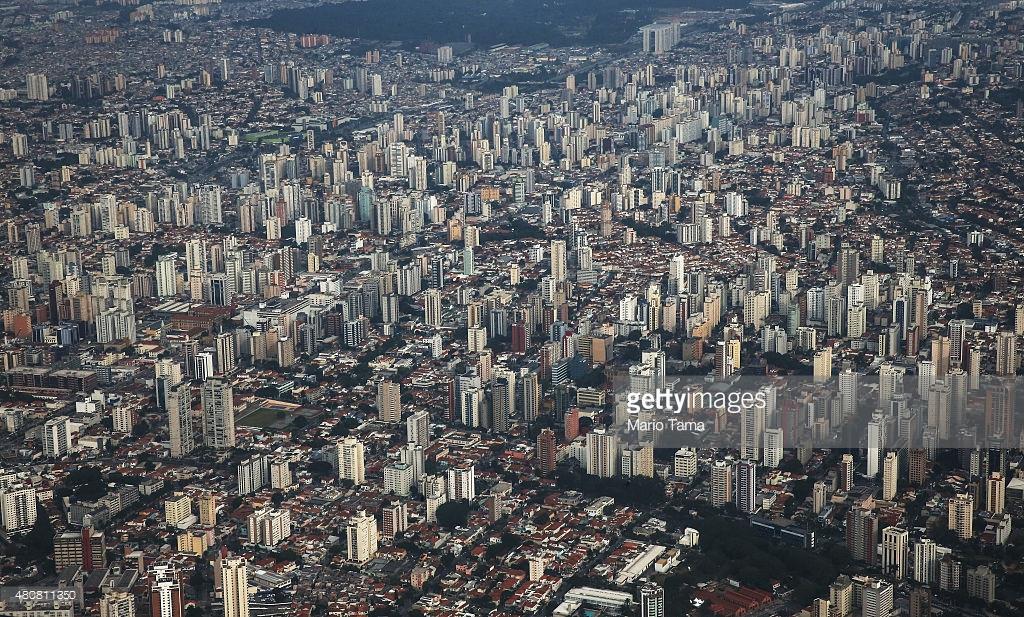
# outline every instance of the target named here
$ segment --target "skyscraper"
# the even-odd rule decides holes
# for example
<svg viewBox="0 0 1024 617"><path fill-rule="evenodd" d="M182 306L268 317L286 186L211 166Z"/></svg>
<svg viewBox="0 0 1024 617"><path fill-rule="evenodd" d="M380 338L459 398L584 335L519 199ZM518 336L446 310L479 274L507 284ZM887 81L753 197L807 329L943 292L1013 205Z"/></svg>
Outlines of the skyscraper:
<svg viewBox="0 0 1024 617"><path fill-rule="evenodd" d="M100 617L135 617L135 596L129 591L123 590L105 589L100 599Z"/></svg>
<svg viewBox="0 0 1024 617"><path fill-rule="evenodd" d="M363 484L365 480L364 451L364 445L356 438L351 436L345 438L337 444L337 456L338 478L348 480L357 485Z"/></svg>
<svg viewBox="0 0 1024 617"><path fill-rule="evenodd" d="M886 453L883 463L882 478L882 500L893 500L897 492L897 485L899 470L899 462L897 452L891 451Z"/></svg>
<svg viewBox="0 0 1024 617"><path fill-rule="evenodd" d="M603 429L595 429L586 436L587 458L588 462L587 467L587 473L603 478L608 478L616 475L618 471L619 454L618 449L618 441L615 435Z"/></svg>
<svg viewBox="0 0 1024 617"><path fill-rule="evenodd" d="M928 538L924 538L914 543L913 548L913 577L916 582L926 585L931 585L937 582L938 574L937 546L934 541Z"/></svg>
<svg viewBox="0 0 1024 617"><path fill-rule="evenodd" d="M909 595L909 617L931 617L931 600L932 594L929 588L925 587L916 587L912 589Z"/></svg>
<svg viewBox="0 0 1024 617"><path fill-rule="evenodd" d="M427 290L424 294L424 323L429 326L438 327L442 326L442 311L441 292L437 289L432 288Z"/></svg>
<svg viewBox="0 0 1024 617"><path fill-rule="evenodd" d="M203 438L206 446L216 449L228 449L235 446L235 420L233 394L233 387L229 380L218 378L212 378L202 384L201 391L201 399L203 410L204 431Z"/></svg>
<svg viewBox="0 0 1024 617"><path fill-rule="evenodd" d="M249 589L248 576L246 567L247 563L244 558L235 557L221 560L221 575L223 594L224 617L249 617Z"/></svg>
<svg viewBox="0 0 1024 617"><path fill-rule="evenodd" d="M741 460L735 464L735 470L736 488L734 498L737 509L741 512L749 514L754 513L757 509L756 496L757 498L757 463L753 460Z"/></svg>
<svg viewBox="0 0 1024 617"><path fill-rule="evenodd" d="M44 423L43 428L43 455L49 458L61 458L67 455L70 451L72 438L69 418L65 416L56 418L52 418Z"/></svg>
<svg viewBox="0 0 1024 617"><path fill-rule="evenodd" d="M884 417L880 412L875 412L867 425L866 474L869 478L873 478L879 473L881 461L887 437L886 428L887 425Z"/></svg>
<svg viewBox="0 0 1024 617"><path fill-rule="evenodd" d="M0 489L0 520L4 530L10 533L33 528L36 521L38 508L36 488L28 484L16 484Z"/></svg>
<svg viewBox="0 0 1024 617"><path fill-rule="evenodd" d="M886 617L892 612L894 600L894 588L892 584L876 580L865 584L863 589L862 596L863 617Z"/></svg>
<svg viewBox="0 0 1024 617"><path fill-rule="evenodd" d="M155 265L156 285L156 294L160 297L170 297L176 295L177 291L176 286L176 260L177 256L174 254L163 254L158 257Z"/></svg>
<svg viewBox="0 0 1024 617"><path fill-rule="evenodd" d="M712 505L719 507L732 501L733 481L733 467L731 463L726 461L718 460L713 463L711 471L711 501Z"/></svg>
<svg viewBox="0 0 1024 617"><path fill-rule="evenodd" d="M425 410L418 410L409 416L406 423L407 429L407 442L426 447L430 445L429 413Z"/></svg>
<svg viewBox="0 0 1024 617"><path fill-rule="evenodd" d="M566 244L565 240L552 240L550 243L550 270L552 278L555 283L564 282L567 278L567 267Z"/></svg>
<svg viewBox="0 0 1024 617"><path fill-rule="evenodd" d="M680 478L693 477L697 471L697 456L696 451L691 448L681 448L674 454L673 465L673 475Z"/></svg>
<svg viewBox="0 0 1024 617"><path fill-rule="evenodd" d="M461 500L472 501L476 495L475 484L475 465L466 465L453 468L447 471L447 480L448 500L453 501Z"/></svg>
<svg viewBox="0 0 1024 617"><path fill-rule="evenodd" d="M400 422L402 413L401 406L401 389L399 384L388 380L383 380L378 383L376 401L378 412L378 419L382 422L393 424Z"/></svg>
<svg viewBox="0 0 1024 617"><path fill-rule="evenodd" d="M878 542L878 520L876 515L869 510L862 508L854 508L848 512L846 522L846 541L847 547L853 559L870 563L876 562L876 550Z"/></svg>
<svg viewBox="0 0 1024 617"><path fill-rule="evenodd" d="M969 540L973 535L974 497L968 493L959 493L948 500L948 529L955 531L961 540Z"/></svg>
<svg viewBox="0 0 1024 617"><path fill-rule="evenodd" d="M987 480L985 493L986 501L986 505L985 510L992 514L999 514L1003 513L1005 506L1005 484L1002 473L997 472L992 472Z"/></svg>
<svg viewBox="0 0 1024 617"><path fill-rule="evenodd" d="M556 462L556 439L554 431L549 428L541 429L537 439L536 450L537 469L541 474L550 474L555 470Z"/></svg>
<svg viewBox="0 0 1024 617"><path fill-rule="evenodd" d="M1012 332L1001 332L997 334L995 343L996 351L995 374L1001 376L1016 375L1019 363L1017 352L1017 336Z"/></svg>
<svg viewBox="0 0 1024 617"><path fill-rule="evenodd" d="M156 565L151 568L150 597L150 607L152 617L182 617L184 610L183 599L180 578L176 569L170 565Z"/></svg>
<svg viewBox="0 0 1024 617"><path fill-rule="evenodd" d="M909 534L907 530L896 527L886 527L882 533L882 570L885 575L895 580L901 580L907 576L907 554Z"/></svg>
<svg viewBox="0 0 1024 617"><path fill-rule="evenodd" d="M182 382L168 389L166 398L170 444L170 456L174 458L181 458L192 452L195 447L192 412L192 395L191 386L186 382Z"/></svg>
<svg viewBox="0 0 1024 617"><path fill-rule="evenodd" d="M850 490L854 484L854 460L852 454L843 454L840 461L838 477L839 481L839 490L846 492Z"/></svg>
<svg viewBox="0 0 1024 617"><path fill-rule="evenodd" d="M646 582L640 589L640 613L641 617L665 617L665 595L664 588L653 582Z"/></svg>
<svg viewBox="0 0 1024 617"><path fill-rule="evenodd" d="M351 518L347 526L347 555L349 561L361 565L366 563L376 556L378 548L378 532L375 518L364 511L359 511L355 516Z"/></svg>

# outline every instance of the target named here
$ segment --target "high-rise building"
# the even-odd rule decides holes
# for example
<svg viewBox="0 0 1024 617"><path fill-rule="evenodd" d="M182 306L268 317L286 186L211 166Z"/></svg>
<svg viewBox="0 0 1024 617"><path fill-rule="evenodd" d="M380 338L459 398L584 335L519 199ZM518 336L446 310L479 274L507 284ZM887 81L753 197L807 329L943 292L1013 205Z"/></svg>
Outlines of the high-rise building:
<svg viewBox="0 0 1024 617"><path fill-rule="evenodd" d="M886 527L882 533L882 570L885 575L895 580L901 580L907 576L907 554L909 534L907 530L896 527Z"/></svg>
<svg viewBox="0 0 1024 617"><path fill-rule="evenodd" d="M151 568L150 595L150 614L154 617L182 617L184 610L183 598L180 577L173 565L158 565Z"/></svg>
<svg viewBox="0 0 1024 617"><path fill-rule="evenodd" d="M176 264L177 254L161 254L157 259L155 266L156 285L155 289L157 297L170 297L177 294L177 277Z"/></svg>
<svg viewBox="0 0 1024 617"><path fill-rule="evenodd" d="M897 492L897 486L899 470L899 462L897 452L891 451L886 453L883 463L882 476L882 499L888 501L893 499Z"/></svg>
<svg viewBox="0 0 1024 617"><path fill-rule="evenodd" d="M293 483L293 479L289 461L285 459L279 459L270 462L270 480L271 488L279 490L291 487Z"/></svg>
<svg viewBox="0 0 1024 617"><path fill-rule="evenodd" d="M852 454L843 454L840 461L838 477L839 483L839 490L846 492L852 489L854 482L854 460Z"/></svg>
<svg viewBox="0 0 1024 617"><path fill-rule="evenodd" d="M611 433L599 428L588 433L586 438L587 456L587 473L603 478L609 478L617 475L619 458L617 437Z"/></svg>
<svg viewBox="0 0 1024 617"><path fill-rule="evenodd" d="M931 600L932 594L928 586L916 587L912 589L909 595L909 617L931 617Z"/></svg>
<svg viewBox="0 0 1024 617"><path fill-rule="evenodd" d="M77 566L88 572L97 569L105 568L107 564L105 537L103 533L90 527L85 527L79 532L65 532L56 534L53 539L54 549L54 561L58 571L69 566Z"/></svg>
<svg viewBox="0 0 1024 617"><path fill-rule="evenodd" d="M441 291L435 288L430 288L424 294L424 323L429 326L438 327L442 326L442 310Z"/></svg>
<svg viewBox="0 0 1024 617"><path fill-rule="evenodd" d="M882 414L875 412L867 427L866 470L866 475L870 478L875 478L879 472L886 441L886 422Z"/></svg>
<svg viewBox="0 0 1024 617"><path fill-rule="evenodd" d="M549 428L543 428L537 438L536 451L537 469L539 473L548 474L554 472L556 465L557 447L555 434L553 430Z"/></svg>
<svg viewBox="0 0 1024 617"><path fill-rule="evenodd" d="M222 584L224 617L249 617L249 585L246 559L238 557L221 559L221 578Z"/></svg>
<svg viewBox="0 0 1024 617"><path fill-rule="evenodd" d="M735 489L734 499L737 509L741 512L749 514L754 513L757 509L757 465L756 461L750 460L741 460L735 464L735 480L736 484Z"/></svg>
<svg viewBox="0 0 1024 617"><path fill-rule="evenodd" d="M673 460L673 475L682 478L686 478L695 476L697 472L697 452L691 448L684 448L679 449L675 454Z"/></svg>
<svg viewBox="0 0 1024 617"><path fill-rule="evenodd" d="M30 485L21 485L15 484L0 490L0 522L7 533L16 532L32 528L36 521L38 512L36 489Z"/></svg>
<svg viewBox="0 0 1024 617"><path fill-rule="evenodd" d="M744 405L740 412L740 458L755 461L760 459L761 448L763 447L763 436L766 425L765 408L754 405Z"/></svg>
<svg viewBox="0 0 1024 617"><path fill-rule="evenodd" d="M879 406L883 409L887 409L891 400L894 396L903 392L903 382L906 370L905 368L888 363L884 363L879 369Z"/></svg>
<svg viewBox="0 0 1024 617"><path fill-rule="evenodd" d="M622 447L619 466L620 474L626 477L639 476L650 477L654 477L654 464L653 447L649 444L635 444Z"/></svg>
<svg viewBox="0 0 1024 617"><path fill-rule="evenodd" d="M834 617L846 617L852 614L854 603L854 587L853 582L849 576L844 575L840 575L835 582L829 586L829 603Z"/></svg>
<svg viewBox="0 0 1024 617"><path fill-rule="evenodd" d="M405 532L408 527L408 513L406 503L400 500L396 500L382 505L382 525L383 537L391 542L397 534Z"/></svg>
<svg viewBox="0 0 1024 617"><path fill-rule="evenodd" d="M641 617L665 617L665 593L663 587L653 582L647 582L640 589L640 613Z"/></svg>
<svg viewBox="0 0 1024 617"><path fill-rule="evenodd" d="M713 463L711 471L711 501L712 505L719 507L732 501L733 481L733 465L727 461L718 460Z"/></svg>
<svg viewBox="0 0 1024 617"><path fill-rule="evenodd" d="M375 518L364 511L359 511L349 522L347 526L347 553L349 561L361 565L367 563L376 556L378 548L378 532Z"/></svg>
<svg viewBox="0 0 1024 617"><path fill-rule="evenodd" d="M378 412L378 419L382 422L393 424L400 422L402 413L401 406L401 389L399 384L388 380L383 380L378 383L376 401Z"/></svg>
<svg viewBox="0 0 1024 617"><path fill-rule="evenodd" d="M644 53L659 54L666 53L679 43L679 27L677 23L669 22L660 22L643 26L641 30L642 48Z"/></svg>
<svg viewBox="0 0 1024 617"><path fill-rule="evenodd" d="M776 468L782 460L784 453L784 430L781 428L769 428L764 430L764 459L763 461L765 466L771 468Z"/></svg>
<svg viewBox="0 0 1024 617"><path fill-rule="evenodd" d="M168 389L166 399L170 445L170 456L174 458L181 458L191 453L196 447L193 428L192 407L192 393L190 385L186 382L182 382Z"/></svg>
<svg viewBox="0 0 1024 617"><path fill-rule="evenodd" d="M874 563L876 559L876 551L878 543L878 517L869 510L862 508L853 508L847 513L846 528L846 541L847 547L853 559L869 563Z"/></svg>
<svg viewBox="0 0 1024 617"><path fill-rule="evenodd" d="M61 458L69 454L71 447L71 437L70 418L63 416L45 421L43 428L43 454L48 458Z"/></svg>
<svg viewBox="0 0 1024 617"><path fill-rule="evenodd" d="M475 465L466 465L452 468L447 471L447 482L448 500L453 501L461 500L472 501L476 495L475 488Z"/></svg>
<svg viewBox="0 0 1024 617"><path fill-rule="evenodd" d="M230 373L235 370L237 357L234 334L231 332L223 332L216 335L214 339L215 344L216 366L216 372L221 375Z"/></svg>
<svg viewBox="0 0 1024 617"><path fill-rule="evenodd" d="M364 445L355 437L349 436L337 444L337 466L339 479L351 481L354 485L362 485L365 481Z"/></svg>
<svg viewBox="0 0 1024 617"><path fill-rule="evenodd" d="M426 410L418 410L410 415L407 419L406 423L407 429L407 442L426 447L430 446L430 438L429 415Z"/></svg>
<svg viewBox="0 0 1024 617"><path fill-rule="evenodd" d="M812 490L812 497L813 511L815 514L819 514L823 511L828 500L828 496L830 487L828 482L823 481L816 481Z"/></svg>
<svg viewBox="0 0 1024 617"><path fill-rule="evenodd" d="M203 437L205 446L216 449L228 449L235 446L235 419L233 393L233 387L228 379L212 378L203 383L201 390L201 401L203 409L204 432Z"/></svg>
<svg viewBox="0 0 1024 617"><path fill-rule="evenodd" d="M247 522L249 542L266 547L273 547L291 535L291 515L290 510L264 507L253 512L248 518Z"/></svg>
<svg viewBox="0 0 1024 617"><path fill-rule="evenodd" d="M200 524L204 526L215 526L217 518L217 496L212 493L208 493L201 496L199 500L199 516Z"/></svg>
<svg viewBox="0 0 1024 617"><path fill-rule="evenodd" d="M938 569L937 546L933 540L924 538L914 543L913 548L913 577L915 581L924 585L931 585L937 582L938 578Z"/></svg>
<svg viewBox="0 0 1024 617"><path fill-rule="evenodd" d="M269 478L268 460L266 455L254 455L240 462L237 467L237 475L238 491L239 495L246 495L254 493L258 491L267 485Z"/></svg>
<svg viewBox="0 0 1024 617"><path fill-rule="evenodd" d="M407 496L411 494L415 481L414 477L415 471L411 463L399 461L386 466L383 473L384 477L384 490L388 493L401 496Z"/></svg>
<svg viewBox="0 0 1024 617"><path fill-rule="evenodd" d="M862 593L862 617L888 617L893 610L894 598L894 588L892 584L877 580L865 583Z"/></svg>
<svg viewBox="0 0 1024 617"><path fill-rule="evenodd" d="M161 409L168 409L167 400L171 388L182 382L182 375L181 364L170 359L166 359L157 360L154 364L155 386L155 393L157 406Z"/></svg>
<svg viewBox="0 0 1024 617"><path fill-rule="evenodd" d="M961 540L966 540L973 537L974 498L970 493L960 493L949 499L948 504L948 529L955 531Z"/></svg>
<svg viewBox="0 0 1024 617"><path fill-rule="evenodd" d="M985 493L986 501L986 511L992 514L999 514L1003 513L1005 506L1005 484L1002 473L996 472L992 472L988 479Z"/></svg>
<svg viewBox="0 0 1024 617"><path fill-rule="evenodd" d="M564 282L567 278L567 266L566 243L564 240L552 240L550 243L550 270L552 278L555 283Z"/></svg>
<svg viewBox="0 0 1024 617"><path fill-rule="evenodd" d="M818 598L813 601L811 607L811 617L830 617L830 600L822 598Z"/></svg>
<svg viewBox="0 0 1024 617"><path fill-rule="evenodd" d="M909 481L911 485L918 487L922 486L926 479L928 471L928 465L927 454L924 449L916 448L909 449L908 460L908 465Z"/></svg>
<svg viewBox="0 0 1024 617"><path fill-rule="evenodd" d="M1001 332L997 334L995 343L996 353L995 374L1001 376L1016 375L1019 364L1017 352L1017 336L1012 332Z"/></svg>
<svg viewBox="0 0 1024 617"><path fill-rule="evenodd" d="M105 589L100 599L99 610L100 608L100 617L135 617L135 596L129 591L125 590Z"/></svg>
<svg viewBox="0 0 1024 617"><path fill-rule="evenodd" d="M980 599L987 604L991 604L995 599L996 585L996 579L995 575L989 567L984 564L972 569L968 569L965 573L964 587L969 596Z"/></svg>
<svg viewBox="0 0 1024 617"><path fill-rule="evenodd" d="M42 73L28 73L26 77L26 95L29 100L41 101L45 101L49 100L49 89L47 76Z"/></svg>
<svg viewBox="0 0 1024 617"><path fill-rule="evenodd" d="M167 498L164 502L165 521L168 526L177 526L188 519L192 516L192 500L186 493L176 492L172 496Z"/></svg>

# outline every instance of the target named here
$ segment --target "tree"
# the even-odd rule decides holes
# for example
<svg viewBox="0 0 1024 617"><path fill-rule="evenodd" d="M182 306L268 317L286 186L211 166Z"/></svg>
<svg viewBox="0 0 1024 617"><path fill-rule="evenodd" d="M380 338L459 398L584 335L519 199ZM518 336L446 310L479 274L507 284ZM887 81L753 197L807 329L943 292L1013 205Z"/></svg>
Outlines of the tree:
<svg viewBox="0 0 1024 617"><path fill-rule="evenodd" d="M53 563L49 560L53 553L53 542L54 530L48 514L42 504L37 501L36 506L36 520L32 528L22 539L20 543L22 548L17 554L17 563L37 563L43 571L53 571Z"/></svg>
<svg viewBox="0 0 1024 617"><path fill-rule="evenodd" d="M467 522L470 509L468 501L464 500L446 502L437 508L436 517L438 525L447 529L453 529L459 526L464 526Z"/></svg>
<svg viewBox="0 0 1024 617"><path fill-rule="evenodd" d="M149 433L150 427L148 423L145 419L141 419L132 427L132 435L137 438L141 437Z"/></svg>
<svg viewBox="0 0 1024 617"><path fill-rule="evenodd" d="M334 473L332 465L326 461L319 460L310 462L308 470L313 476L328 476Z"/></svg>

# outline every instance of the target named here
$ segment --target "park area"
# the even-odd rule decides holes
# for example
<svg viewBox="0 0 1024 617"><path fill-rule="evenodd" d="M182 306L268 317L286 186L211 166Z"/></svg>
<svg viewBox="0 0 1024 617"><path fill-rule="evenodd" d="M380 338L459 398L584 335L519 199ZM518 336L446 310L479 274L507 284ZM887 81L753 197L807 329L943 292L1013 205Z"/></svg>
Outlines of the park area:
<svg viewBox="0 0 1024 617"><path fill-rule="evenodd" d="M252 404L240 415L236 422L240 425L253 428L279 430L300 424L304 425L308 424L319 415L319 411L301 406L293 403L269 399L263 399Z"/></svg>

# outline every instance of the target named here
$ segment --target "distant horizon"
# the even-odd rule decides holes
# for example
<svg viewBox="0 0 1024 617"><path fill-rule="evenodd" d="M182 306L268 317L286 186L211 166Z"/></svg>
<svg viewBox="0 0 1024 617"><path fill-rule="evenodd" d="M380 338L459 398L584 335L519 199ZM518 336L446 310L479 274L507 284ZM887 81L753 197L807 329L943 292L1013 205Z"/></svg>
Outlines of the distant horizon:
<svg viewBox="0 0 1024 617"><path fill-rule="evenodd" d="M552 3L542 0L504 0L485 5L472 0L364 0L356 2L327 3L309 7L275 10L271 16L250 23L263 27L300 34L326 34L348 38L386 41L450 43L465 41L468 34L477 45L514 44L531 45L545 43L559 47L574 45L621 45L631 38L642 25L658 18L659 11L674 8L694 10L722 10L740 8L753 4L750 0L690 0L682 2L671 0L635 0L632 6L608 0L562 0ZM380 20L380 12L387 12L393 19ZM633 13L626 20L620 17L626 11ZM585 24L574 23L585 14Z"/></svg>

